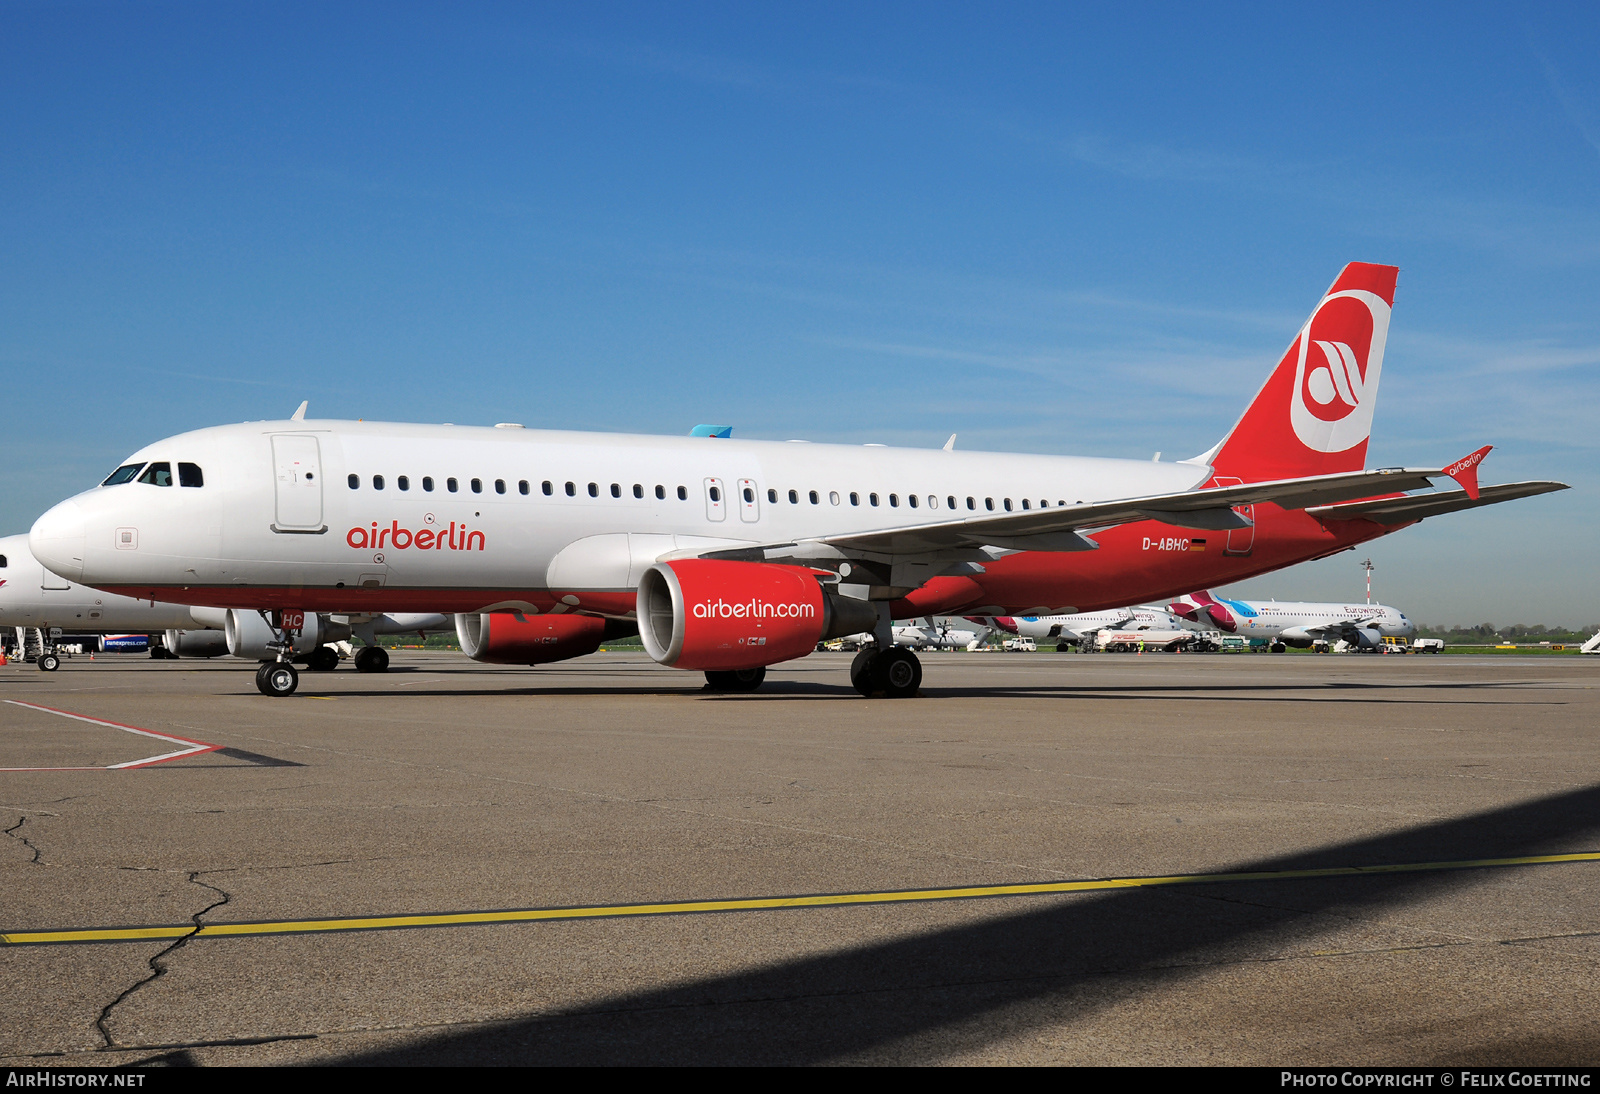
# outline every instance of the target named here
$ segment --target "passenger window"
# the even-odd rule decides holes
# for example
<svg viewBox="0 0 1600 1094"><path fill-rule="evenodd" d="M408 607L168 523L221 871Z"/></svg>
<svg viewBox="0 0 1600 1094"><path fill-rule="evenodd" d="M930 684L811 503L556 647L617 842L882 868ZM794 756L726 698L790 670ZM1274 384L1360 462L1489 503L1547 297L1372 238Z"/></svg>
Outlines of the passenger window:
<svg viewBox="0 0 1600 1094"><path fill-rule="evenodd" d="M1021 502L1022 510L1030 510L1030 500L1025 498Z"/></svg>
<svg viewBox="0 0 1600 1094"><path fill-rule="evenodd" d="M858 492L851 492L849 495L849 499L852 506L859 506L860 501Z"/></svg>
<svg viewBox="0 0 1600 1094"><path fill-rule="evenodd" d="M1013 510L1013 504L1011 498L1005 498L1003 503L1006 511L1009 512Z"/></svg>
<svg viewBox="0 0 1600 1094"><path fill-rule="evenodd" d="M777 490L770 488L767 492L769 503L777 504Z"/></svg>
<svg viewBox="0 0 1600 1094"><path fill-rule="evenodd" d="M655 496L657 500L664 500L666 495L664 486L658 484L655 488Z"/></svg>
<svg viewBox="0 0 1600 1094"><path fill-rule="evenodd" d="M953 510L957 508L957 501L954 495L947 498L947 507Z"/></svg>
<svg viewBox="0 0 1600 1094"><path fill-rule="evenodd" d="M132 481L144 464L131 464L120 467L109 476L101 485L106 486L120 485Z"/></svg>
<svg viewBox="0 0 1600 1094"><path fill-rule="evenodd" d="M721 499L721 493L719 488L715 486L709 487L709 497L712 502L719 502Z"/></svg>
<svg viewBox="0 0 1600 1094"><path fill-rule="evenodd" d="M891 507L898 507L899 503L899 499L897 494L891 493L888 498Z"/></svg>
<svg viewBox="0 0 1600 1094"><path fill-rule="evenodd" d="M976 502L974 497L968 496L966 499L966 507L970 510L976 510Z"/></svg>
<svg viewBox="0 0 1600 1094"><path fill-rule="evenodd" d="M397 477L397 488L402 491L408 491L410 484L409 476L402 475Z"/></svg>
<svg viewBox="0 0 1600 1094"><path fill-rule="evenodd" d="M677 487L677 496L680 501L686 501L688 496L686 487L681 485Z"/></svg>
<svg viewBox="0 0 1600 1094"><path fill-rule="evenodd" d="M742 492L743 498L746 503L753 503L755 500L754 490L748 487L745 487Z"/></svg>
<svg viewBox="0 0 1600 1094"><path fill-rule="evenodd" d="M530 483L526 480L519 480L518 486L520 495L526 496L530 494Z"/></svg>
<svg viewBox="0 0 1600 1094"><path fill-rule="evenodd" d="M995 504L993 498L984 498L985 504L987 510L992 511L995 509Z"/></svg>
<svg viewBox="0 0 1600 1094"><path fill-rule="evenodd" d="M450 492L458 492L458 480L453 477L449 477L446 481L447 490Z"/></svg>
<svg viewBox="0 0 1600 1094"><path fill-rule="evenodd" d="M836 491L830 491L829 496L830 504L835 506L839 505L841 501L840 494Z"/></svg>
<svg viewBox="0 0 1600 1094"><path fill-rule="evenodd" d="M634 484L633 489L633 496L637 499L642 499L644 496L644 491L641 484Z"/></svg>
<svg viewBox="0 0 1600 1094"><path fill-rule="evenodd" d="M616 483L612 483L610 487L610 493L613 498L621 498L621 492L620 485Z"/></svg>
<svg viewBox="0 0 1600 1094"><path fill-rule="evenodd" d="M879 505L879 497L875 492L869 494L869 502L871 506L875 507Z"/></svg>
<svg viewBox="0 0 1600 1094"><path fill-rule="evenodd" d="M354 490L359 489L359 476L353 473L348 475L347 481L349 489Z"/></svg>
<svg viewBox="0 0 1600 1094"><path fill-rule="evenodd" d="M383 475L374 475L372 478L372 485L374 490L383 490L385 486L385 481Z"/></svg>
<svg viewBox="0 0 1600 1094"><path fill-rule="evenodd" d="M598 483L590 482L587 486L587 491L590 497L598 498L599 494Z"/></svg>
<svg viewBox="0 0 1600 1094"><path fill-rule="evenodd" d="M0 554L0 568L5 568L8 566L8 562L7 558L4 554Z"/></svg>
<svg viewBox="0 0 1600 1094"><path fill-rule="evenodd" d="M798 504L798 492L792 489L788 491L788 499L791 504Z"/></svg>
<svg viewBox="0 0 1600 1094"><path fill-rule="evenodd" d="M811 504L815 505L819 503L819 495L817 491L813 490L808 492L808 497Z"/></svg>
<svg viewBox="0 0 1600 1094"><path fill-rule="evenodd" d="M482 493L482 484L481 480L477 478L473 478L470 482L471 489L473 493Z"/></svg>
<svg viewBox="0 0 1600 1094"><path fill-rule="evenodd" d="M541 491L546 496L551 496L553 493L553 485L550 480L546 480L541 483Z"/></svg>
<svg viewBox="0 0 1600 1094"><path fill-rule="evenodd" d="M566 482L564 487L566 495L570 497L576 496L576 491L575 484L570 481Z"/></svg>
<svg viewBox="0 0 1600 1094"><path fill-rule="evenodd" d="M434 481L431 476L425 476L422 481L424 491L431 492L434 490Z"/></svg>
<svg viewBox="0 0 1600 1094"><path fill-rule="evenodd" d="M173 486L170 464L166 462L151 463L143 474L138 478L139 483L168 487Z"/></svg>
<svg viewBox="0 0 1600 1094"><path fill-rule="evenodd" d="M502 495L506 493L506 486L505 481L501 479L497 479L494 484L496 493Z"/></svg>
<svg viewBox="0 0 1600 1094"><path fill-rule="evenodd" d="M918 508L918 497L915 495L908 495L908 503L911 508Z"/></svg>
<svg viewBox="0 0 1600 1094"><path fill-rule="evenodd" d="M191 463L179 462L179 483L181 487L201 488L204 484L202 470L198 465Z"/></svg>

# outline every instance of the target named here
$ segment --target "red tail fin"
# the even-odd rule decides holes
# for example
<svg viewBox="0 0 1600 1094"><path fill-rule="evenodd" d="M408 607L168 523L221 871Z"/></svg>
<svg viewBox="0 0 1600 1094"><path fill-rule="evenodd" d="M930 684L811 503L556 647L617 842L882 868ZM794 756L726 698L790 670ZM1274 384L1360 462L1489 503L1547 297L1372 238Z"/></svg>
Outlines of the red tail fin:
<svg viewBox="0 0 1600 1094"><path fill-rule="evenodd" d="M1364 466L1398 271L1397 267L1352 262L1343 269L1238 423L1215 449L1193 461L1213 464L1218 475L1251 481L1361 470Z"/></svg>

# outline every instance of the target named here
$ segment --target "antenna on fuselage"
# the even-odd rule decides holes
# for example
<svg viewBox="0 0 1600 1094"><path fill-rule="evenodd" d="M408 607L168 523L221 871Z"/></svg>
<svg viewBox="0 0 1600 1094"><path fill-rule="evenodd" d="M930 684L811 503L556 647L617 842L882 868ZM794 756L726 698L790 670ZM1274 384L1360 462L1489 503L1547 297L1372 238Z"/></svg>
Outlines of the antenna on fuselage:
<svg viewBox="0 0 1600 1094"><path fill-rule="evenodd" d="M953 451L957 437L957 433L952 433L947 441L943 446L943 451Z"/></svg>
<svg viewBox="0 0 1600 1094"><path fill-rule="evenodd" d="M289 420L298 422L304 420L309 401L305 399L290 417Z"/></svg>

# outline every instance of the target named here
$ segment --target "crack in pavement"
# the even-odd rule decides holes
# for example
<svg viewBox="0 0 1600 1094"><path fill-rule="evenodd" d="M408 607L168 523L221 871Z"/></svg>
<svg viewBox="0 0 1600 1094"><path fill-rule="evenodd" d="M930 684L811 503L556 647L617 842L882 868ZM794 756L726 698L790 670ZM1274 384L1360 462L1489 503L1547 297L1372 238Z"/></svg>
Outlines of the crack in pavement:
<svg viewBox="0 0 1600 1094"><path fill-rule="evenodd" d="M184 946L203 928L202 917L211 911L231 902L231 894L200 879L201 874L209 871L191 871L188 875L188 881L219 894L220 898L194 914L191 918L194 925L192 930L151 957L148 963L151 973L129 987L103 1008L94 1024L105 1040L101 1050L118 1049L122 1047L118 1045L109 1025L113 1010L144 987L152 983L167 973L169 967L161 960Z"/></svg>
<svg viewBox="0 0 1600 1094"><path fill-rule="evenodd" d="M25 836L20 835L19 831L28 819L28 814L23 814L15 825L3 830L6 835L19 841L32 852L31 864L46 865L42 857L42 850Z"/></svg>

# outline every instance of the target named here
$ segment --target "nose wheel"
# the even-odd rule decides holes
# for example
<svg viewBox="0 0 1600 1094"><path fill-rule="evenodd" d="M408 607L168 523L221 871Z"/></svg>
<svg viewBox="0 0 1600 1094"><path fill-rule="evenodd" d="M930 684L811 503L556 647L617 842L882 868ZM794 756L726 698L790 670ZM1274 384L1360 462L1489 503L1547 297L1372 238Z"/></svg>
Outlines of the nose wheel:
<svg viewBox="0 0 1600 1094"><path fill-rule="evenodd" d="M43 653L37 659L37 665L40 670L50 672L56 671L60 665L60 658L54 653Z"/></svg>
<svg viewBox="0 0 1600 1094"><path fill-rule="evenodd" d="M917 695L922 679L922 669L919 659L908 649L893 647L883 650L872 648L861 650L851 664L851 682L859 693L870 698L909 698Z"/></svg>
<svg viewBox="0 0 1600 1094"><path fill-rule="evenodd" d="M256 674L256 686L266 696L285 696L293 694L298 688L299 676L297 669L290 662L268 662L261 665Z"/></svg>

